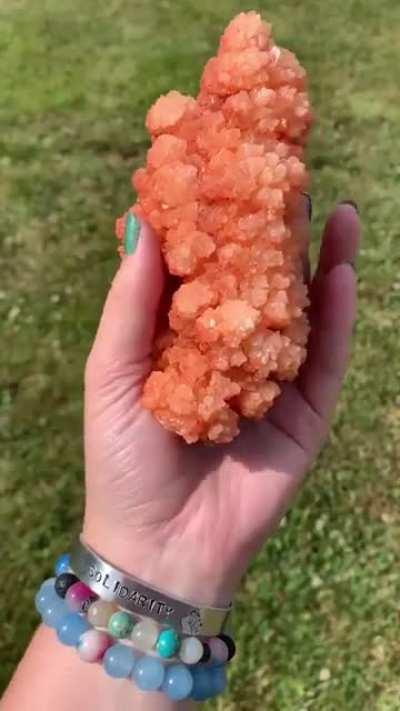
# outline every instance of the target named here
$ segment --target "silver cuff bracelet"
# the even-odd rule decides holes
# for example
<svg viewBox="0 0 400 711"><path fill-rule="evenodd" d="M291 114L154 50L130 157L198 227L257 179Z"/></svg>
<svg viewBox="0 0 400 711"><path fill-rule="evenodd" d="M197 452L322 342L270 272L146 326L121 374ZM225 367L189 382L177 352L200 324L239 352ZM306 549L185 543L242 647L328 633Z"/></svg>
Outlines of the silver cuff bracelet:
<svg viewBox="0 0 400 711"><path fill-rule="evenodd" d="M75 575L102 599L115 602L121 609L154 619L160 623L168 625L185 635L208 636L216 636L222 632L231 609L231 605L227 608L217 608L199 607L179 599L173 598L122 571L115 568L80 540L73 548L70 557L70 564Z"/></svg>

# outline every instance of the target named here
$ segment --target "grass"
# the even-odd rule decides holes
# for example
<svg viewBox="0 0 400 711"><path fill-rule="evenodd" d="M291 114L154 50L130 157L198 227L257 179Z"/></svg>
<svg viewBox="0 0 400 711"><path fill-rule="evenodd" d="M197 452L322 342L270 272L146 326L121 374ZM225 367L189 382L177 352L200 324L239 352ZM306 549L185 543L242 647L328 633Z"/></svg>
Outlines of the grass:
<svg viewBox="0 0 400 711"><path fill-rule="evenodd" d="M0 6L0 170L0 243L0 423L1 657L0 678L4 687L37 622L31 605L34 590L79 527L82 505L81 383L83 366L107 287L117 263L112 235L114 218L131 202L130 174L143 157L147 141L143 126L144 111L158 94L172 87L194 92L203 62L214 50L219 32L239 7L233 0L151 0L63 0L10 0ZM317 119L310 152L315 213L314 230L316 240L329 207L338 199L352 197L359 203L364 225L364 241L359 264L360 309L352 364L331 438L298 502L276 536L256 559L240 593L235 620L240 652L232 670L230 690L218 704L219 711L397 711L400 705L400 659L399 486L400 420L398 338L400 296L399 187L400 104L398 98L398 33L400 5L392 0L272 1L262 0L257 5L273 23L276 37L296 52L308 70ZM239 9L251 8L246 0Z"/></svg>

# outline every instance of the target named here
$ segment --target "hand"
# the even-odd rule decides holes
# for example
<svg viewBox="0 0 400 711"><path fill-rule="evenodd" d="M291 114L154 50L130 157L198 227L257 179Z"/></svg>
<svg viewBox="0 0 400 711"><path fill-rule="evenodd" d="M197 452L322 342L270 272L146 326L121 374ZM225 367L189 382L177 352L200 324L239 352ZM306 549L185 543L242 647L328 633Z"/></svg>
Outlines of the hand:
<svg viewBox="0 0 400 711"><path fill-rule="evenodd" d="M141 390L151 366L151 350L157 311L164 286L164 276L158 240L147 225L142 226L136 254L123 259L107 299L95 342L87 363L85 406L86 502L84 537L93 548L115 564L170 593L188 597L193 603L222 605L229 601L251 557L279 523L320 449L328 430L330 417L338 398L346 366L356 307L356 276L352 265L358 248L360 225L356 210L349 204L340 204L330 217L325 228L317 271L310 285L311 303L310 316L312 329L307 360L296 382L284 386L282 394L264 421L243 424L241 434L232 444L213 448L200 445L189 446L163 429L140 404Z"/></svg>

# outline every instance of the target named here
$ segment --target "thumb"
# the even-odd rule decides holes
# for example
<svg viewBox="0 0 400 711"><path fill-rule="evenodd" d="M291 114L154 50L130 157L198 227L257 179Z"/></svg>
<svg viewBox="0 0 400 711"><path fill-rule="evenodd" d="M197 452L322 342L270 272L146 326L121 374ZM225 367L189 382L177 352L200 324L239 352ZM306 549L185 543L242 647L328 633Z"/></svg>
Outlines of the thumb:
<svg viewBox="0 0 400 711"><path fill-rule="evenodd" d="M115 276L106 300L95 340L88 362L88 367L98 371L101 367L122 368L144 363L151 353L158 308L164 285L164 274L159 240L149 225L143 222L135 224L139 229L134 253L123 257L119 268ZM131 241L131 251L135 248Z"/></svg>

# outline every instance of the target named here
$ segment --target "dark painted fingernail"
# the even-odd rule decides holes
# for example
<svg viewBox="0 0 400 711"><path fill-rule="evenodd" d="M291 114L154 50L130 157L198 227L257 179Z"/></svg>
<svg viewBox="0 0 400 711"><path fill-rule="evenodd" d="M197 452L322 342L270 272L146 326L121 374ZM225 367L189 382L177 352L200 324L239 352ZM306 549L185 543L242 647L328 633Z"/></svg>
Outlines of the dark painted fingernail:
<svg viewBox="0 0 400 711"><path fill-rule="evenodd" d="M308 208L308 213L309 221L313 220L312 219L313 208L312 205L312 199L309 193L304 192L302 193L307 200L308 205L307 210Z"/></svg>
<svg viewBox="0 0 400 711"><path fill-rule="evenodd" d="M123 242L124 244L124 251L127 256L134 254L138 243L140 230L140 222L136 215L129 211L125 219L124 238Z"/></svg>
<svg viewBox="0 0 400 711"><path fill-rule="evenodd" d="M358 206L356 202L350 199L346 200L342 200L339 204L345 205L349 205L354 208L354 209L359 215L359 210Z"/></svg>

